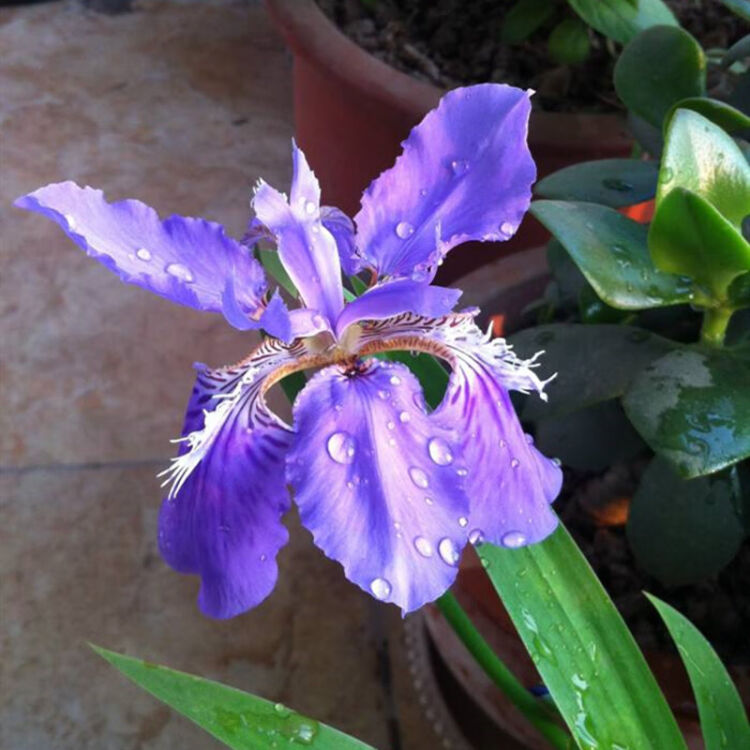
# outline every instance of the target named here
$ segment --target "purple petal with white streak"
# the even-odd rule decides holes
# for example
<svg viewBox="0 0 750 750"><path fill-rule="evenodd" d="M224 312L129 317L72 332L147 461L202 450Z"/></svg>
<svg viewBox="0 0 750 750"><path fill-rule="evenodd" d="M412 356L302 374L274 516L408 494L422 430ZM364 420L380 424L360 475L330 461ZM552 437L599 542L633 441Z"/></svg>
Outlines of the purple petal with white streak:
<svg viewBox="0 0 750 750"><path fill-rule="evenodd" d="M530 104L528 92L506 85L488 83L454 90L443 96L438 107L432 111L413 129L393 167L382 174L364 192L360 210L355 219L357 230L356 243L364 259L383 276L431 279L442 256L457 244L470 240L503 241L514 234L529 204L536 171L526 141Z"/></svg>
<svg viewBox="0 0 750 750"><path fill-rule="evenodd" d="M303 524L312 532L316 543L327 555L341 563L348 578L379 600L396 603L406 613L440 596L454 580L460 552L466 542L468 502L462 487L462 460L456 448L456 432L422 410L422 390L412 373L402 365L369 360L352 373L333 365L313 376L295 403L295 436L287 460L287 479L293 487Z"/></svg>
<svg viewBox="0 0 750 750"><path fill-rule="evenodd" d="M338 208L329 206L322 206L320 212L323 225L333 236L337 245L341 266L346 276L353 276L362 270L362 261L356 250L354 225L350 217Z"/></svg>

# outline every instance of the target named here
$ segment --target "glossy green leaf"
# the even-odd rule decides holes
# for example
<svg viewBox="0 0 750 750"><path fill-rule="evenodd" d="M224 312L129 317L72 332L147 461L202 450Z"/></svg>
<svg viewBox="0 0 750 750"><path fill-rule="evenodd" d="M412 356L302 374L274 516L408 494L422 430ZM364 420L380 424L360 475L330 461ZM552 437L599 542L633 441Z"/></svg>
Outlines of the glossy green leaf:
<svg viewBox="0 0 750 750"><path fill-rule="evenodd" d="M256 249L256 253L259 260L267 274L275 280L294 298L298 297L298 292L294 284L280 260L277 250Z"/></svg>
<svg viewBox="0 0 750 750"><path fill-rule="evenodd" d="M554 201L534 201L529 210L564 246L601 299L615 308L636 310L690 302L693 298L693 292L685 280L655 268L647 247L647 228L610 208L591 203Z"/></svg>
<svg viewBox="0 0 750 750"><path fill-rule="evenodd" d="M743 219L750 213L750 165L736 143L724 130L696 112L679 109L672 118L667 133L657 189L657 207L674 188L682 188L692 192L709 202L733 225L740 231Z"/></svg>
<svg viewBox="0 0 750 750"><path fill-rule="evenodd" d="M708 641L690 621L675 609L652 595L646 594L663 619L677 647L689 677L698 707L700 722L706 750L727 750L731 748L750 748L750 724L742 701L726 669Z"/></svg>
<svg viewBox="0 0 750 750"><path fill-rule="evenodd" d="M543 542L518 549L508 549L486 544L477 548L483 563L555 703L581 748L585 750L651 748L662 750L685 750L685 744L669 708L633 637L582 554L564 527L560 527Z"/></svg>
<svg viewBox="0 0 750 750"><path fill-rule="evenodd" d="M535 185L534 192L539 197L557 200L590 202L617 208L633 205L651 199L655 196L658 176L658 163L654 161L644 161L633 159L605 159L579 163L562 169L544 178Z"/></svg>
<svg viewBox="0 0 750 750"><path fill-rule="evenodd" d="M746 20L750 21L750 0L721 0L722 3L736 14Z"/></svg>
<svg viewBox="0 0 750 750"><path fill-rule="evenodd" d="M540 351L545 351L541 359L540 374L545 378L557 371L557 377L547 386L548 402L544 402L533 394L526 397L521 415L524 420L530 421L564 415L591 405L622 396L632 380L646 365L680 345L667 339L654 335L643 329L617 325L598 325L552 324L527 329L511 336L509 340L518 355L527 359Z"/></svg>
<svg viewBox="0 0 750 750"><path fill-rule="evenodd" d="M667 462L657 456L649 464L633 497L627 524L628 541L640 567L669 587L695 583L718 573L734 558L744 539L745 530L738 512L737 485L725 471L717 475L686 480L677 475Z"/></svg>
<svg viewBox="0 0 750 750"><path fill-rule="evenodd" d="M615 323L623 323L634 317L634 313L630 311L615 308L608 305L600 299L591 285L586 283L581 290L579 297L579 311L581 322L588 324Z"/></svg>
<svg viewBox="0 0 750 750"><path fill-rule="evenodd" d="M614 40L625 44L642 31L656 24L677 25L677 21L668 6L660 0L639 0L635 3L624 0L568 0L569 4L588 25Z"/></svg>
<svg viewBox="0 0 750 750"><path fill-rule="evenodd" d="M285 707L218 683L93 646L94 650L133 682L189 719L234 750L292 750L301 746L312 746L321 750L373 750L370 746L326 725L304 716Z"/></svg>
<svg viewBox="0 0 750 750"><path fill-rule="evenodd" d="M701 46L688 32L676 26L657 26L641 33L626 46L616 63L614 71L614 85L618 95L626 107L653 125L660 128L665 116L673 104L682 99L700 96L705 93L706 60Z"/></svg>
<svg viewBox="0 0 750 750"><path fill-rule="evenodd" d="M590 50L590 44L587 26L578 19L568 18L562 20L553 29L548 39L548 50L552 59L561 64L570 65L581 63L588 57Z"/></svg>
<svg viewBox="0 0 750 750"><path fill-rule="evenodd" d="M501 40L507 44L517 44L527 39L552 16L556 9L556 0L519 0L505 14L501 31Z"/></svg>
<svg viewBox="0 0 750 750"><path fill-rule="evenodd" d="M750 269L750 243L706 200L685 188L674 188L658 204L648 232L648 243L653 263L663 271L686 275L694 279L718 300L722 300L726 297L728 285L740 274Z"/></svg>
<svg viewBox="0 0 750 750"><path fill-rule="evenodd" d="M722 67L726 68L730 66L734 63L750 57L750 34L748 34L730 46L723 57L721 63Z"/></svg>
<svg viewBox="0 0 750 750"><path fill-rule="evenodd" d="M738 309L750 307L750 271L735 278L733 282L729 286L727 294L729 304L733 307Z"/></svg>
<svg viewBox="0 0 750 750"><path fill-rule="evenodd" d="M561 243L554 238L549 241L547 248L547 261L554 280L558 286L561 297L566 300L577 300L583 287L588 284L585 278Z"/></svg>
<svg viewBox="0 0 750 750"><path fill-rule="evenodd" d="M684 109L696 112L727 132L733 132L750 128L750 116L727 103L707 97L694 97L681 100L674 104L664 119L665 131L671 122L672 117L678 109Z"/></svg>
<svg viewBox="0 0 750 750"><path fill-rule="evenodd" d="M732 350L677 349L651 362L634 378L623 398L623 404L632 423L654 451L665 458L683 477L695 477L715 472L750 455L750 359Z"/></svg>
<svg viewBox="0 0 750 750"><path fill-rule="evenodd" d="M388 360L400 362L408 367L415 375L421 384L426 402L433 408L439 404L443 397L447 384L449 373L439 361L430 355L426 354L414 354L396 351L385 354Z"/></svg>

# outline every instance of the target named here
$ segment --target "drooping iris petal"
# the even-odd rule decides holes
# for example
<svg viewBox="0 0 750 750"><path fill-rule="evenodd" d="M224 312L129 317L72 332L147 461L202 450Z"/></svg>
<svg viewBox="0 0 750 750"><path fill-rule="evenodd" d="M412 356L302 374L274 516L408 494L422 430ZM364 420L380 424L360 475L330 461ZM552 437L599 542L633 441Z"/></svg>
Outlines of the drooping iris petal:
<svg viewBox="0 0 750 750"><path fill-rule="evenodd" d="M362 262L356 250L354 225L350 217L336 207L322 206L320 210L321 219L324 227L334 236L338 250L340 263L344 273L348 276L356 275L362 268Z"/></svg>
<svg viewBox="0 0 750 750"><path fill-rule="evenodd" d="M123 281L141 286L173 301L198 309L219 312L223 310L222 298L228 278L233 278L237 305L249 315L258 310L266 287L262 267L239 243L227 236L221 225L201 219L173 216L162 222L153 209L135 199L108 203L101 191L88 187L82 188L73 182L62 182L41 188L17 200L16 206L40 213L55 221L85 251L117 274Z"/></svg>
<svg viewBox="0 0 750 750"><path fill-rule="evenodd" d="M348 325L366 319L385 319L407 311L426 316L439 316L451 311L462 294L461 290L431 285L407 279L400 279L378 285L368 290L361 296L346 305L336 323L337 334L341 335Z"/></svg>
<svg viewBox="0 0 750 750"><path fill-rule="evenodd" d="M357 229L357 245L365 260L383 276L411 276L419 280L432 278L439 259L455 245L468 240L505 240L514 234L529 204L536 171L526 141L530 104L528 92L509 86L489 83L457 89L446 94L439 103L409 135L394 166L379 176L363 193L361 209L355 218Z"/></svg>
<svg viewBox="0 0 750 750"><path fill-rule="evenodd" d="M171 473L178 489L163 501L159 521L159 547L164 558L176 571L201 575L199 606L204 613L217 618L232 617L260 603L273 589L277 575L276 555L289 536L280 519L290 503L284 480L284 463L292 432L267 407L262 395L263 382L269 373L293 359L296 350L267 340L256 351L250 363L241 367L211 370L199 364L196 383L186 414L181 455L176 459Z"/></svg>
<svg viewBox="0 0 750 750"><path fill-rule="evenodd" d="M343 306L343 291L337 246L333 236L322 224L320 213L320 187L301 150L293 145L294 171L290 200L262 180L258 186L252 201L258 220L270 230L276 238L280 259L307 307L317 309L333 323Z"/></svg>
<svg viewBox="0 0 750 750"><path fill-rule="evenodd" d="M542 540L556 528L557 520L549 505L560 492L562 472L554 461L543 456L524 433L510 401L508 389L543 392L544 383L533 373L534 360L519 360L503 339L491 339L477 328L473 321L473 314L450 314L438 320L404 315L393 319L365 324L359 340L366 351L369 344L387 341L392 345L403 339L405 348L422 349L442 357L450 363L453 370L445 397L433 416L456 427L461 433L460 446L467 466L466 489L471 505L470 519L471 535L475 541L484 540L510 547L516 547Z"/></svg>
<svg viewBox="0 0 750 750"><path fill-rule="evenodd" d="M243 311L236 298L233 279L230 277L227 282L222 299L222 310L226 319L231 325L239 330L253 330L264 329L267 333L288 343L293 339L291 318L290 313L277 289L274 293L258 318L252 318Z"/></svg>
<svg viewBox="0 0 750 750"><path fill-rule="evenodd" d="M328 556L342 563L347 577L376 598L397 604L407 613L440 596L454 580L460 552L466 540L468 504L463 488L463 463L455 444L456 432L422 410L422 390L411 372L402 365L369 360L352 373L333 365L313 376L294 405L295 435L287 460L287 478L293 487L303 523L313 534L316 543Z"/></svg>

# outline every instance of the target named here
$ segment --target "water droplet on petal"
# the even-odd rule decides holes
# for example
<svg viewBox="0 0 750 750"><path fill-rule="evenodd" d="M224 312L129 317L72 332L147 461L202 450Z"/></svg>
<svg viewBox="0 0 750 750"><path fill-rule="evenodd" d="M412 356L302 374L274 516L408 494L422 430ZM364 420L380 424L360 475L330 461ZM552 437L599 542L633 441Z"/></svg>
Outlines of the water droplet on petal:
<svg viewBox="0 0 750 750"><path fill-rule="evenodd" d="M64 214L64 216L68 229L72 231L76 228L76 222L74 217L70 214Z"/></svg>
<svg viewBox="0 0 750 750"><path fill-rule="evenodd" d="M534 444L534 440L533 436L529 434L525 434L525 437L527 444L532 445Z"/></svg>
<svg viewBox="0 0 750 750"><path fill-rule="evenodd" d="M425 197L427 194L427 190L424 188L423 188L419 190L419 194L421 197Z"/></svg>
<svg viewBox="0 0 750 750"><path fill-rule="evenodd" d="M343 464L350 464L353 462L356 450L356 442L353 436L346 432L334 432L329 438L327 444L327 450L331 458L338 463Z"/></svg>
<svg viewBox="0 0 750 750"><path fill-rule="evenodd" d="M136 250L136 257L143 261L147 261L151 260L152 256L151 252L146 248L141 247Z"/></svg>
<svg viewBox="0 0 750 750"><path fill-rule="evenodd" d="M425 403L424 399L421 393L417 392L413 394L412 400L417 409L423 412L426 410Z"/></svg>
<svg viewBox="0 0 750 750"><path fill-rule="evenodd" d="M370 590L377 599L381 601L385 601L391 593L392 588L389 582L382 578L374 578L370 584Z"/></svg>
<svg viewBox="0 0 750 750"><path fill-rule="evenodd" d="M429 480L425 471L418 467L409 467L409 475L413 483L418 487L423 489L429 486Z"/></svg>
<svg viewBox="0 0 750 750"><path fill-rule="evenodd" d="M519 531L510 531L503 535L501 539L501 544L506 547L511 548L517 548L523 546L526 542L526 535Z"/></svg>
<svg viewBox="0 0 750 750"><path fill-rule="evenodd" d="M395 427L395 423L393 421L389 421L387 424L387 428L392 431Z"/></svg>
<svg viewBox="0 0 750 750"><path fill-rule="evenodd" d="M460 527L465 528L468 524L468 518L464 517L459 517L458 522Z"/></svg>
<svg viewBox="0 0 750 750"><path fill-rule="evenodd" d="M514 228L513 224L509 222L503 222L500 226L500 230L501 234L507 237L511 236L513 234Z"/></svg>
<svg viewBox="0 0 750 750"><path fill-rule="evenodd" d="M166 272L181 281L188 283L192 282L194 279L192 272L185 266L179 263L171 263L166 266Z"/></svg>
<svg viewBox="0 0 750 750"><path fill-rule="evenodd" d="M424 500L427 505L432 506L434 503L433 499L429 497L425 497Z"/></svg>
<svg viewBox="0 0 750 750"><path fill-rule="evenodd" d="M484 534L481 529L473 529L469 534L468 538L470 543L475 546L484 543Z"/></svg>
<svg viewBox="0 0 750 750"><path fill-rule="evenodd" d="M468 470L465 468L460 468L456 470L456 474L461 477L464 477L468 475Z"/></svg>
<svg viewBox="0 0 750 750"><path fill-rule="evenodd" d="M433 437L428 444L428 452L431 459L434 463L440 466L445 466L451 464L453 461L453 455L447 442L443 439L439 437Z"/></svg>
<svg viewBox="0 0 750 750"><path fill-rule="evenodd" d="M397 236L402 239L405 239L411 236L414 232L414 227L409 223L404 221L400 221L396 226L395 231Z"/></svg>
<svg viewBox="0 0 750 750"><path fill-rule="evenodd" d="M304 209L306 214L311 215L315 213L316 209L315 203L307 199L304 204Z"/></svg>
<svg viewBox="0 0 750 750"><path fill-rule="evenodd" d="M520 465L520 461L516 458L513 458L510 463L510 464L513 469L517 469Z"/></svg>
<svg viewBox="0 0 750 750"><path fill-rule="evenodd" d="M460 558L460 553L455 543L452 539L446 537L441 539L438 545L438 551L441 558L446 564L456 567Z"/></svg>
<svg viewBox="0 0 750 750"><path fill-rule="evenodd" d="M408 423L410 420L410 416L407 411L403 411L399 413L399 421L402 423Z"/></svg>
<svg viewBox="0 0 750 750"><path fill-rule="evenodd" d="M451 163L451 169L456 176L461 175L467 172L469 168L469 163L465 160L453 160Z"/></svg>
<svg viewBox="0 0 750 750"><path fill-rule="evenodd" d="M387 390L382 389L377 392L379 397L383 400L387 400L389 398L390 394Z"/></svg>
<svg viewBox="0 0 750 750"><path fill-rule="evenodd" d="M390 383L393 385L399 385L401 382L400 378L396 375L392 375L390 378Z"/></svg>
<svg viewBox="0 0 750 750"><path fill-rule="evenodd" d="M424 557L431 557L433 553L433 548L431 543L425 538L421 536L417 536L414 540L414 545L418 553Z"/></svg>
<svg viewBox="0 0 750 750"><path fill-rule="evenodd" d="M507 447L507 444L505 440L501 439L499 443L499 447L502 449Z"/></svg>

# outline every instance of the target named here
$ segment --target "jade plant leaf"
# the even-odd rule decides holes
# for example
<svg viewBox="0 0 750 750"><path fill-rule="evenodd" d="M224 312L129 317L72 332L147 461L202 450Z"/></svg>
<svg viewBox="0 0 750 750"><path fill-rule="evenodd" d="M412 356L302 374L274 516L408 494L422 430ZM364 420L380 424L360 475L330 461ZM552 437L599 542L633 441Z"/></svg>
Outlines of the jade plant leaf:
<svg viewBox="0 0 750 750"><path fill-rule="evenodd" d="M547 248L547 262L554 280L557 284L562 298L568 300L577 300L581 291L588 283L563 246L553 237L549 242Z"/></svg>
<svg viewBox="0 0 750 750"><path fill-rule="evenodd" d="M326 725L304 716L285 707L219 683L126 656L94 646L96 652L136 684L192 721L234 750L292 750L300 746L313 746L322 750L373 750L370 746Z"/></svg>
<svg viewBox="0 0 750 750"><path fill-rule="evenodd" d="M722 3L736 14L746 20L750 21L750 0L721 0Z"/></svg>
<svg viewBox="0 0 750 750"><path fill-rule="evenodd" d="M745 536L745 530L738 510L737 483L732 481L728 471L712 476L688 480L681 478L665 460L657 456L649 464L633 497L627 524L627 538L639 566L667 586L676 586L694 583L716 574L734 558Z"/></svg>
<svg viewBox="0 0 750 750"><path fill-rule="evenodd" d="M673 115L679 109L690 110L696 112L727 132L732 132L746 129L750 127L750 116L727 103L708 97L691 97L679 101L672 106L664 119L664 129L667 130Z"/></svg>
<svg viewBox="0 0 750 750"><path fill-rule="evenodd" d="M634 317L635 313L625 310L615 308L608 305L600 299L591 285L587 283L581 289L578 300L578 304L581 321L587 324L614 323L623 323Z"/></svg>
<svg viewBox="0 0 750 750"><path fill-rule="evenodd" d="M662 750L685 750L686 746L667 703L631 634L581 552L561 524L552 535L542 542L518 549L502 548L487 544L478 547L479 555L489 575L555 703L580 747L585 750L608 748L658 748Z"/></svg>
<svg viewBox="0 0 750 750"><path fill-rule="evenodd" d="M625 0L568 0L569 4L588 25L614 40L626 44L641 31L655 25L677 25L677 21L668 6L660 0L640 0L636 3Z"/></svg>
<svg viewBox="0 0 750 750"><path fill-rule="evenodd" d="M529 210L564 246L601 299L615 308L637 310L690 302L693 298L693 291L684 278L661 271L655 267L648 250L646 227L624 216L613 209L592 203L541 200L533 202Z"/></svg>
<svg viewBox="0 0 750 750"><path fill-rule="evenodd" d="M655 197L658 174L658 163L653 161L642 161L634 159L605 159L579 163L562 169L544 178L535 185L534 192L539 197L558 200L598 203L615 208L633 205Z"/></svg>
<svg viewBox="0 0 750 750"><path fill-rule="evenodd" d="M664 458L684 477L691 478L715 472L750 455L750 358L730 349L704 350L683 348L668 353L650 363L636 375L623 397L623 405L634 426L653 450Z"/></svg>
<svg viewBox="0 0 750 750"><path fill-rule="evenodd" d="M547 21L552 15L556 9L556 0L518 0L504 16L501 32L501 40L507 44L516 44L525 40Z"/></svg>
<svg viewBox="0 0 750 750"><path fill-rule="evenodd" d="M693 624L673 607L653 596L646 594L663 619L677 647L689 677L695 696L706 750L725 750L730 747L743 748L750 747L750 724L741 699L726 669L708 641Z"/></svg>
<svg viewBox="0 0 750 750"><path fill-rule="evenodd" d="M726 68L737 62L746 58L750 58L750 34L748 34L729 47L722 59L721 62L722 67Z"/></svg>
<svg viewBox="0 0 750 750"><path fill-rule="evenodd" d="M531 421L565 415L582 408L621 396L626 390L631 380L647 365L678 346L675 342L652 334L644 329L618 325L551 324L524 330L508 338L518 356L530 357L543 349L542 374L547 377L557 371L557 377L545 388L549 399L547 404L537 397L526 397L521 414L523 420Z"/></svg>
<svg viewBox="0 0 750 750"><path fill-rule="evenodd" d="M570 65L581 63L588 57L590 50L590 44L587 27L581 20L574 18L562 19L553 29L548 39L548 50L552 59L561 64Z"/></svg>
<svg viewBox="0 0 750 750"><path fill-rule="evenodd" d="M656 26L641 33L626 46L616 63L614 71L614 83L617 94L627 108L653 125L660 128L665 116L673 104L685 98L702 96L705 92L706 59L701 46L688 32L676 26Z"/></svg>

